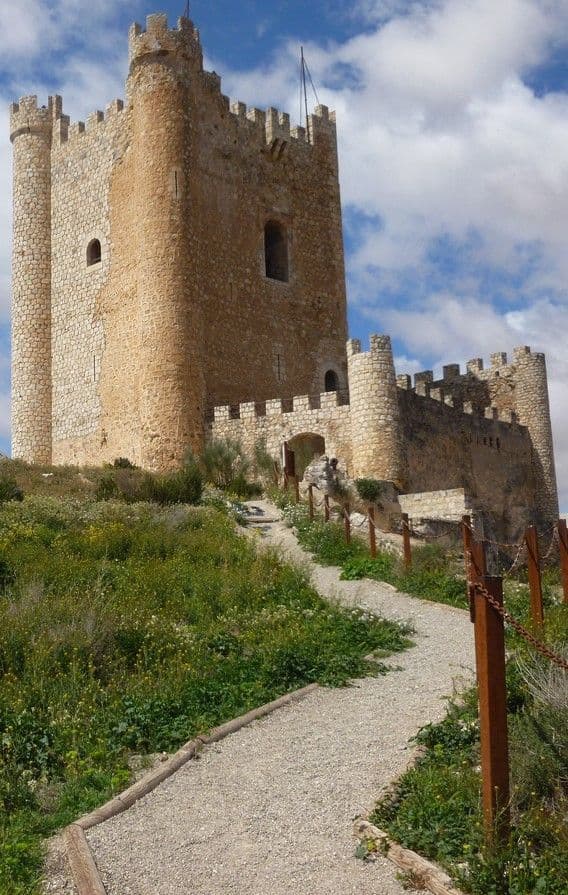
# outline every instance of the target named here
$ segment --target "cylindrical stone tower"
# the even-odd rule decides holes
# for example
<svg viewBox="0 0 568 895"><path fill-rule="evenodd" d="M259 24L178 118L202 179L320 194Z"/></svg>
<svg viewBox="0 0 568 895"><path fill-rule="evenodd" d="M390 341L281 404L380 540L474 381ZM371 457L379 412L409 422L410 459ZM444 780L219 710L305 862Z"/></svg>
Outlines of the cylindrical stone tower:
<svg viewBox="0 0 568 895"><path fill-rule="evenodd" d="M202 69L202 57L198 34L191 23L183 19L176 30L169 30L166 15L149 16L145 33L136 24L130 32L130 68L128 92L132 116L132 148L135 177L133 192L137 218L137 284L139 323L139 401L142 466L151 469L164 469L179 465L187 448L202 449L204 435L204 380L200 357L202 332L196 287L191 275L192 226L189 173L196 168L192 155L191 134L192 128L191 87L192 74Z"/></svg>
<svg viewBox="0 0 568 895"><path fill-rule="evenodd" d="M515 378L515 400L516 410L520 423L528 428L532 443L537 492L536 497L536 509L539 517L535 520L541 529L558 521L559 510L557 486L545 357L543 353L532 353L529 347L523 346L514 350Z"/></svg>
<svg viewBox="0 0 568 895"><path fill-rule="evenodd" d="M347 344L354 478L369 477L393 482L400 487L404 485L405 471L405 459L395 372L390 337L382 335L373 335L370 339L370 351L362 353L359 340L351 340Z"/></svg>
<svg viewBox="0 0 568 895"><path fill-rule="evenodd" d="M29 95L10 107L10 137L13 144L13 191L12 332L12 455L30 462L51 464L52 446L51 425L51 149L53 110L53 99L47 108L38 108L37 97Z"/></svg>

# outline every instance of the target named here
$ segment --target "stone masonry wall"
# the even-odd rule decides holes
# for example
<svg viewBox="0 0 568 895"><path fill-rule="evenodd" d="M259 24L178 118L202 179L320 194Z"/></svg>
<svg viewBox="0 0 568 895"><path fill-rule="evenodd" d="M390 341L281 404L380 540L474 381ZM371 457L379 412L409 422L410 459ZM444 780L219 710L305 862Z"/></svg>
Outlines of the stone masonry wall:
<svg viewBox="0 0 568 895"><path fill-rule="evenodd" d="M463 488L458 488L429 492L400 495L399 500L401 512L407 513L412 520L438 520L450 522L460 522L463 516L472 511L472 501L470 496L466 494Z"/></svg>
<svg viewBox="0 0 568 895"><path fill-rule="evenodd" d="M285 412L281 399L270 400L260 405L246 402L233 410L228 406L215 407L214 419L210 425L210 437L217 439L229 438L239 440L252 460L255 444L263 440L274 459L279 459L283 443L303 434L319 435L325 439L325 453L330 457L334 456L342 460L342 467L350 476L353 470L352 461L350 407L340 403L340 396L336 393L323 393L317 398L300 396L293 399L293 405Z"/></svg>
<svg viewBox="0 0 568 895"><path fill-rule="evenodd" d="M100 296L109 279L111 264L110 214L109 199L112 173L119 153L124 150L123 138L126 115L119 100L108 106L105 116L102 112L93 113L84 125L81 121L71 125L61 112L52 148L52 326L53 446L55 463L96 462L103 446L100 383L105 347L105 323L100 304ZM92 239L100 240L102 252L101 263L87 266L87 248Z"/></svg>
<svg viewBox="0 0 568 895"><path fill-rule="evenodd" d="M131 73L127 87L128 108L118 100L83 123L71 124L58 97L51 99L46 121L52 132L50 162L32 162L39 178L51 178L50 206L36 218L44 245L51 241L51 262L43 273L35 256L32 266L51 305L51 337L45 321L41 328L48 347L34 363L23 342L39 347L37 307L15 334L14 368L16 381L33 383L15 414L14 452L36 461L52 455L48 428L52 421L54 462L97 463L121 455L148 466L175 465L189 445L199 446L206 409L220 403L320 393L327 371L334 370L341 388L346 389L346 302L335 120L323 105L310 118L310 132L290 128L289 116L274 110L249 109L222 96L219 76L203 70L199 34L191 22L181 18L177 29L169 29L165 15L148 16L146 31L135 25L130 34ZM286 227L290 274L288 283L266 277L264 255L264 227L269 220ZM147 139L149 122L169 136L136 159L138 135ZM22 184L14 193L17 207L37 201L25 163ZM86 266L86 246L96 237L102 244L102 261L91 267ZM175 71L176 87L165 96L162 72ZM15 296L21 295L26 274L14 265ZM26 316L25 299L17 299L16 318ZM140 184L140 164L146 164L149 177ZM31 431L41 430L42 454ZM34 411L29 397L43 389ZM24 216L15 214L15 234Z"/></svg>

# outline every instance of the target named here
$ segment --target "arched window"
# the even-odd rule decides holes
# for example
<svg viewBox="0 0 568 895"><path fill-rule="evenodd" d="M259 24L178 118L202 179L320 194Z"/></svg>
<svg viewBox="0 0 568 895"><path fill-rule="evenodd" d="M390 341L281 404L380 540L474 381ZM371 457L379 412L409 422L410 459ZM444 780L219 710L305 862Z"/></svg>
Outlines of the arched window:
<svg viewBox="0 0 568 895"><path fill-rule="evenodd" d="M102 255L101 244L98 239L93 239L89 244L87 248L87 266L91 266L97 264L101 262Z"/></svg>
<svg viewBox="0 0 568 895"><path fill-rule="evenodd" d="M265 260L266 276L271 279L287 282L289 278L288 251L288 245L287 232L285 227L279 223L274 221L269 221L265 226Z"/></svg>
<svg viewBox="0 0 568 895"><path fill-rule="evenodd" d="M333 370L328 370L325 374L325 392L331 392L338 391L339 387L339 383L337 373Z"/></svg>

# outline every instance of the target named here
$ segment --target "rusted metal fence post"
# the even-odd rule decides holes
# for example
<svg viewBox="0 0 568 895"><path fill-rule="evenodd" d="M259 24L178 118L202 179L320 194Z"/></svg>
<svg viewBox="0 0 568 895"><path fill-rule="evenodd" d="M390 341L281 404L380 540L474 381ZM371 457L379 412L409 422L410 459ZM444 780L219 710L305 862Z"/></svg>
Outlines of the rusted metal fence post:
<svg viewBox="0 0 568 895"><path fill-rule="evenodd" d="M408 514L404 513L403 512L402 517L403 550L404 554L404 564L406 569L410 569L412 565L412 556L410 538L410 530Z"/></svg>
<svg viewBox="0 0 568 895"><path fill-rule="evenodd" d="M542 628L544 623L542 582L541 576L539 546L538 543L538 534L535 526L530 526L527 530L525 536L528 558L528 575L530 591L531 619L535 628Z"/></svg>
<svg viewBox="0 0 568 895"><path fill-rule="evenodd" d="M313 486L311 483L308 488L309 513L309 519L312 523L314 519L314 503L313 490Z"/></svg>
<svg viewBox="0 0 568 895"><path fill-rule="evenodd" d="M369 529L370 553L372 558L376 558L377 554L376 536L375 523L375 508L372 504L368 506Z"/></svg>
<svg viewBox="0 0 568 895"><path fill-rule="evenodd" d="M343 510L344 522L345 538L346 544L351 544L351 529L350 512L350 508L349 504L345 504Z"/></svg>
<svg viewBox="0 0 568 895"><path fill-rule="evenodd" d="M477 559L473 554L471 565L476 582L471 583L472 616L474 621L480 728L482 789L486 841L490 844L504 844L508 837L510 821L509 808L510 800L505 655L504 623L502 617L479 588L484 588L499 605L503 606L503 590L501 578L477 575L478 564L485 565L478 553Z"/></svg>
<svg viewBox="0 0 568 895"><path fill-rule="evenodd" d="M561 570L564 598L564 603L568 605L568 527L565 519L559 520L557 529L558 533L559 547Z"/></svg>
<svg viewBox="0 0 568 895"><path fill-rule="evenodd" d="M326 522L329 522L330 518L330 508L329 495L325 493L324 498L324 518Z"/></svg>

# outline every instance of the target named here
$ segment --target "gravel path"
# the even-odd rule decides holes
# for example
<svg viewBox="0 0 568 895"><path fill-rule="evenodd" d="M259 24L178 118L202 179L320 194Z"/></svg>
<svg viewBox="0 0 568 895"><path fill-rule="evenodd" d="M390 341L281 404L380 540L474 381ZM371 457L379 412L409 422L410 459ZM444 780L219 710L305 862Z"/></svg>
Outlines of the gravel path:
<svg viewBox="0 0 568 895"><path fill-rule="evenodd" d="M403 895L392 864L383 859L371 865L355 859L352 820L372 807L380 790L403 771L409 760L408 740L422 724L444 716L443 697L451 693L454 678L470 676L473 663L472 632L467 613L407 597L373 581L341 582L337 568L314 567L307 559L289 529L277 521L261 527L263 542L280 547L287 557L307 564L314 584L322 595L338 599L344 604L361 606L390 618L410 620L416 629L416 646L390 660L395 669L383 677L363 679L346 689L316 691L305 699L259 721L211 747L129 811L88 832L88 839L110 895L356 895ZM260 502L254 505L273 519L277 513L271 505Z"/></svg>

